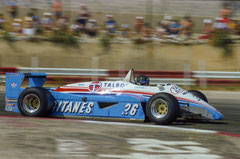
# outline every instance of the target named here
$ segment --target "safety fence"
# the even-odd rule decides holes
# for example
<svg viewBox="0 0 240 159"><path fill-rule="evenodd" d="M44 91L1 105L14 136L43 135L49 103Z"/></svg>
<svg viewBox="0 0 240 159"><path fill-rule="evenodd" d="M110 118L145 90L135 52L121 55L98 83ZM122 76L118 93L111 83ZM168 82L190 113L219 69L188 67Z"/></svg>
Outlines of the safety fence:
<svg viewBox="0 0 240 159"><path fill-rule="evenodd" d="M9 72L13 73L17 73L42 72L47 73L48 77L47 78L47 83L51 83L54 84L59 83L63 84L77 82L101 80L99 81L113 80L111 81L122 80L129 70L120 70L98 69L84 69L62 68L41 68L19 67L0 67L0 82L5 82L5 73ZM151 84L157 84L172 83L180 85L198 85L202 86L213 85L223 85L236 86L240 85L240 72L232 72L210 71L151 71L135 70L135 76L143 74L149 77L151 81Z"/></svg>

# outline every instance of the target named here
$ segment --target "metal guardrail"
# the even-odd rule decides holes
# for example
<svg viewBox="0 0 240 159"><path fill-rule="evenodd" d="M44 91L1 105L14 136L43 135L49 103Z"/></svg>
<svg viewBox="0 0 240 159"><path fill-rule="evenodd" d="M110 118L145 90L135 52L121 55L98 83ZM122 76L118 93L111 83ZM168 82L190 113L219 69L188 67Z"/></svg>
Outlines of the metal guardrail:
<svg viewBox="0 0 240 159"><path fill-rule="evenodd" d="M4 75L0 75L0 83L5 83L5 79L6 79Z"/></svg>
<svg viewBox="0 0 240 159"><path fill-rule="evenodd" d="M206 78L211 79L209 78L222 79L240 79L240 72L230 72L214 71L192 71L193 73L192 77L197 78Z"/></svg>
<svg viewBox="0 0 240 159"><path fill-rule="evenodd" d="M199 85L203 86L210 85L235 85L233 86L240 85L240 72L232 72L210 71L185 71L187 72L181 71L148 71L136 70L136 75L144 74L149 76L152 84L157 84L172 83L180 85ZM14 68L14 67L9 68L7 67L0 67L0 74L2 74L0 77L0 82L5 82L5 76L3 75L7 72L19 72L23 73L32 72L43 72L47 73L49 83L55 83L59 82L66 83L70 83L82 81L101 80L122 80L128 71L129 70L119 70L97 69L83 69L61 68L40 68L18 67Z"/></svg>
<svg viewBox="0 0 240 159"><path fill-rule="evenodd" d="M18 69L18 72L26 73L27 72L44 72L48 74L48 75L65 76L106 76L104 77L110 76L109 74L110 70L106 69L83 69L63 68L34 68L24 67L20 67L16 69ZM240 72L231 72L213 71L192 71L190 75L193 78L202 78L213 79L211 78L220 79L240 79ZM173 72L181 72L177 75L179 75L183 73L180 71L152 71L150 72L146 71L142 71L140 72L144 72L147 74L152 74L156 75L157 74L161 75L162 73L163 72L170 77L173 75ZM119 75L124 72L125 71L120 71L119 70ZM114 74L114 76L118 75L118 74ZM166 72L170 72L168 73L166 74ZM184 76L184 72L183 75L181 76Z"/></svg>
<svg viewBox="0 0 240 159"><path fill-rule="evenodd" d="M19 67L18 70L18 72L22 73L33 72L43 72L48 74L48 75L65 76L97 76L108 76L108 70L106 69L81 69L63 68L35 68L23 67Z"/></svg>

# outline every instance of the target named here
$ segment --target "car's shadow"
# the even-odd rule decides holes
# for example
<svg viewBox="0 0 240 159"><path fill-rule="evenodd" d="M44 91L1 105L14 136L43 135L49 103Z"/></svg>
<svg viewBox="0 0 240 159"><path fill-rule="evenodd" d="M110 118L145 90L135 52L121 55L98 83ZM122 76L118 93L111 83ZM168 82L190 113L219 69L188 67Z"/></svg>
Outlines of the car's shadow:
<svg viewBox="0 0 240 159"><path fill-rule="evenodd" d="M212 125L210 124L217 125L223 125L228 124L227 122L217 121L202 120L192 119L178 119L178 120L172 123L171 125L189 125L202 124L206 124L210 125L208 124Z"/></svg>

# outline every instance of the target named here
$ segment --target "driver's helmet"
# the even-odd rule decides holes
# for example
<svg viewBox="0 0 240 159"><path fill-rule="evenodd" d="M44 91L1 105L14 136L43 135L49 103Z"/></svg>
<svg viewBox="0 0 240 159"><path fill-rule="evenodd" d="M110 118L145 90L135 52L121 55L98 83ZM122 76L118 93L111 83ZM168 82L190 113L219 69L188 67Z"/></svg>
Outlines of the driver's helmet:
<svg viewBox="0 0 240 159"><path fill-rule="evenodd" d="M147 76L143 75L139 75L141 76L138 76L136 80L136 84L143 85L149 85L150 80Z"/></svg>

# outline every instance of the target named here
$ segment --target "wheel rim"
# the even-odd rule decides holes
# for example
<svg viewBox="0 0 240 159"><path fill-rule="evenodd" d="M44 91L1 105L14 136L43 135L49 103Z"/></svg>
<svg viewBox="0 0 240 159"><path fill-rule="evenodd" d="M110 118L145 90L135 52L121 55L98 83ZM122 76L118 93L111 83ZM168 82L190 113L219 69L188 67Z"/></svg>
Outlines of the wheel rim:
<svg viewBox="0 0 240 159"><path fill-rule="evenodd" d="M168 103L162 99L158 99L154 101L151 105L151 112L154 116L154 117L158 118L162 118L166 116L168 112Z"/></svg>
<svg viewBox="0 0 240 159"><path fill-rule="evenodd" d="M37 111L40 107L40 100L38 96L34 94L29 94L25 96L23 100L23 108L29 113L33 113Z"/></svg>

